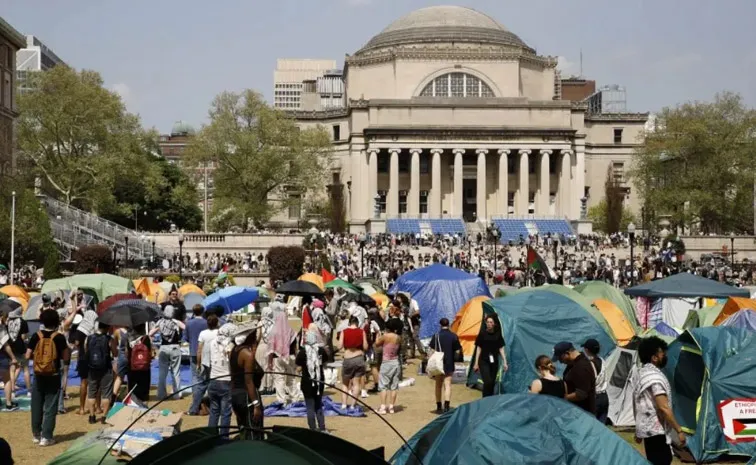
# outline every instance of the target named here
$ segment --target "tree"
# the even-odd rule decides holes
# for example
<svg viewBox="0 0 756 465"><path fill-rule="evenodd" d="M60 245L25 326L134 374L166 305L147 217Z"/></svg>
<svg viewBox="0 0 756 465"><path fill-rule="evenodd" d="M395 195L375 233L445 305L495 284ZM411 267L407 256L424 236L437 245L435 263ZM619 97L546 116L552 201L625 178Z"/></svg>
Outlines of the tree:
<svg viewBox="0 0 756 465"><path fill-rule="evenodd" d="M299 129L294 120L281 111L266 104L261 95L251 90L245 90L240 93L224 92L216 97L209 110L210 123L200 131L187 148L186 163L197 165L208 162L215 163L214 180L215 185L214 202L218 203L218 212L230 212L234 218L233 223L245 230L249 229L249 219L258 225L264 224L276 211L286 209L295 200L292 193L302 196L322 188L325 183L326 168L330 159L331 147L329 136L324 128Z"/></svg>
<svg viewBox="0 0 756 465"><path fill-rule="evenodd" d="M305 251L302 247L296 246L277 246L269 249L267 257L269 266L271 282L277 282L281 283L297 279L302 274L305 258Z"/></svg>
<svg viewBox="0 0 756 465"><path fill-rule="evenodd" d="M602 199L599 203L589 208L587 214L588 219L592 221L594 230L606 233L609 233L609 229L607 226L607 203L605 199ZM629 208L623 207L621 213L621 220L617 231L626 231L629 224L635 222L635 218L632 212Z"/></svg>
<svg viewBox="0 0 756 465"><path fill-rule="evenodd" d="M103 87L103 81L98 73L86 70L79 72L67 66L57 66L50 70L31 74L33 91L20 94L18 98L19 117L17 122L19 151L21 164L43 178L43 192L70 204L89 209L96 208L97 204L111 197L113 181L131 170L135 155L144 154L154 136L142 130L138 117L127 113L119 96Z"/></svg>
<svg viewBox="0 0 756 465"><path fill-rule="evenodd" d="M658 116L655 128L645 133L645 144L637 153L632 175L647 210L659 215L670 215L673 226L698 226L705 233L745 232L753 230L753 193L756 170L756 110L746 107L741 97L732 93L717 94L712 102L694 102L663 110Z"/></svg>
<svg viewBox="0 0 756 465"><path fill-rule="evenodd" d="M618 232L621 230L624 205L625 191L618 180L614 176L611 164L607 171L607 176L605 182L605 198L604 196L605 208L604 212L606 232L610 234Z"/></svg>
<svg viewBox="0 0 756 465"><path fill-rule="evenodd" d="M113 274L115 271L114 255L112 250L108 246L99 244L82 246L73 253L73 260L76 262L73 270L77 273L109 273Z"/></svg>

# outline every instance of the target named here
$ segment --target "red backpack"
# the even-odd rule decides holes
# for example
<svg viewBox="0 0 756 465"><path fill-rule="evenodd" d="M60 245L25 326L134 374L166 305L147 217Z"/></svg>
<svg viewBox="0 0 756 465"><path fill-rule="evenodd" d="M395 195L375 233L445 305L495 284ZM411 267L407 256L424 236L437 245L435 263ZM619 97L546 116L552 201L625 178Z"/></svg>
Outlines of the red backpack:
<svg viewBox="0 0 756 465"><path fill-rule="evenodd" d="M131 348L130 365L130 369L133 371L145 371L150 369L151 357L150 350L144 342L144 337L141 337L137 343Z"/></svg>

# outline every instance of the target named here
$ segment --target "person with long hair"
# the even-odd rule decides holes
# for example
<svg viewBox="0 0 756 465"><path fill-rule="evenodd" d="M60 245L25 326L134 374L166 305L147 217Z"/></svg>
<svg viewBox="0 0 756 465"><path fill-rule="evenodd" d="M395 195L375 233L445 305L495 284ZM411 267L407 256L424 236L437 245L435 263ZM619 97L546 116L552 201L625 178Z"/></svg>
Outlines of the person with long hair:
<svg viewBox="0 0 756 465"><path fill-rule="evenodd" d="M508 371L508 366L504 349L505 344L501 330L496 318L492 315L485 316L485 327L479 334L476 339L476 356L474 366L474 372L479 372L483 382L483 390L482 397L490 396L494 394L496 380L498 375L499 367L499 358L501 358L503 371Z"/></svg>
<svg viewBox="0 0 756 465"><path fill-rule="evenodd" d="M535 361L535 367L540 377L532 382L529 391L530 393L546 395L550 395L562 399L566 395L567 389L566 383L555 375L556 369L554 363L548 355L539 355Z"/></svg>
<svg viewBox="0 0 756 465"><path fill-rule="evenodd" d="M247 323L238 326L234 336L234 346L229 356L229 369L231 380L231 406L237 419L237 423L241 430L242 439L262 439L263 417L264 407L261 399L259 390L264 374L264 370L256 360L255 356L257 349L257 336L256 325Z"/></svg>

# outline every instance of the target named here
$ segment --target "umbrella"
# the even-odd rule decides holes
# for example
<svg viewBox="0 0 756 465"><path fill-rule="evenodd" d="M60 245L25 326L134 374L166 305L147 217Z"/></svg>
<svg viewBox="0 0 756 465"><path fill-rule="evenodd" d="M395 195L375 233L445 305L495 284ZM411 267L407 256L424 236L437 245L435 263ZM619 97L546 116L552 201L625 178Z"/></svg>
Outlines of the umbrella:
<svg viewBox="0 0 756 465"><path fill-rule="evenodd" d="M194 306L198 304L202 305L206 295L194 292L190 292L183 296L183 303L187 310L191 310Z"/></svg>
<svg viewBox="0 0 756 465"><path fill-rule="evenodd" d="M359 305L365 307L377 307L378 305L376 301L371 297L363 293L357 294L347 294L343 299L344 302L355 302Z"/></svg>
<svg viewBox="0 0 756 465"><path fill-rule="evenodd" d="M369 295L376 294L376 293L385 294L385 290L381 287L369 282L361 282L356 285L361 289L361 291Z"/></svg>
<svg viewBox="0 0 756 465"><path fill-rule="evenodd" d="M345 290L350 293L358 293L362 292L362 289L350 283L340 279L336 279L329 282L325 285L326 289L341 288Z"/></svg>
<svg viewBox="0 0 756 465"><path fill-rule="evenodd" d="M24 312L24 319L29 320L33 320L38 319L38 316L44 304L43 299L43 295L34 295L29 302L29 304Z"/></svg>
<svg viewBox="0 0 756 465"><path fill-rule="evenodd" d="M258 299L259 295L259 291L255 288L250 288L238 286L230 286L232 287L223 288L204 299L203 306L207 309L215 307L223 307L226 313L231 313L242 308Z"/></svg>
<svg viewBox="0 0 756 465"><path fill-rule="evenodd" d="M1 264L0 265L0 270L6 270L8 269L5 265Z"/></svg>
<svg viewBox="0 0 756 465"><path fill-rule="evenodd" d="M307 281L296 280L285 283L276 289L276 293L281 294L297 296L316 296L323 295L323 291L316 285Z"/></svg>
<svg viewBox="0 0 756 465"><path fill-rule="evenodd" d="M106 299L102 302L98 304L97 309L98 316L100 315L111 306L117 302L125 300L131 300L136 299L139 297L133 294L127 294L122 293L118 294L115 294Z"/></svg>
<svg viewBox="0 0 756 465"><path fill-rule="evenodd" d="M309 282L317 286L321 291L325 291L325 285L324 287L323 279L320 275L313 273L305 273L297 279L301 281Z"/></svg>
<svg viewBox="0 0 756 465"><path fill-rule="evenodd" d="M22 307L21 303L13 298L11 298L0 301L0 315L4 314L8 314Z"/></svg>
<svg viewBox="0 0 756 465"><path fill-rule="evenodd" d="M128 300L122 300L114 303L101 314L98 319L99 322L113 326L133 328L154 320L160 315L160 307L156 304L140 299L130 299Z"/></svg>

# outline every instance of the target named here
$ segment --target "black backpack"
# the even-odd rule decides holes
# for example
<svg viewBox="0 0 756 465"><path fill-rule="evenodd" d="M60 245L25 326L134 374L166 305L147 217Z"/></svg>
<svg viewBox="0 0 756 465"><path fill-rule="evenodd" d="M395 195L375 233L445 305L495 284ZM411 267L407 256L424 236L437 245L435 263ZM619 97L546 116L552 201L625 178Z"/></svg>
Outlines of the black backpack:
<svg viewBox="0 0 756 465"><path fill-rule="evenodd" d="M107 371L108 369L112 369L111 359L110 338L108 335L102 334L95 334L90 336L87 347L87 354L89 369L97 371Z"/></svg>

